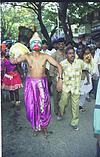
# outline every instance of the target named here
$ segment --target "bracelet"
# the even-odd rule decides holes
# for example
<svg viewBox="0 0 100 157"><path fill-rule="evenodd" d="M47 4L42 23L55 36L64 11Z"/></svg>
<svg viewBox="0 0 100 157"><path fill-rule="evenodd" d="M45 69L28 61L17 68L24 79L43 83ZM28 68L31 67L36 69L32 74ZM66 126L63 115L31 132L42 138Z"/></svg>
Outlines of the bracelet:
<svg viewBox="0 0 100 157"><path fill-rule="evenodd" d="M63 78L61 77L59 77L57 78L63 80Z"/></svg>

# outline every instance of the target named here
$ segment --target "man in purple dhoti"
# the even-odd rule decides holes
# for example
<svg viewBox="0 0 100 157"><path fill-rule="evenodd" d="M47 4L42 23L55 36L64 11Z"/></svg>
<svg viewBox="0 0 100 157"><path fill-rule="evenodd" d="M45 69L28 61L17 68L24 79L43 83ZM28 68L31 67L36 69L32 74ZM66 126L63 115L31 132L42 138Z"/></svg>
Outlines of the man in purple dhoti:
<svg viewBox="0 0 100 157"><path fill-rule="evenodd" d="M51 105L50 98L48 90L48 82L46 77L37 78L27 77L26 79L24 95L25 95L25 104L27 116L27 118L30 122L32 127L35 131L41 130L41 128L46 128L48 125L51 118Z"/></svg>
<svg viewBox="0 0 100 157"><path fill-rule="evenodd" d="M47 61L53 65L57 67L58 71L58 75L57 90L59 91L61 90L61 86L62 80L61 82L62 76L62 69L61 65L50 56L46 54L40 53L41 47L41 40L37 32L36 31L30 41L30 46L31 52L28 54L23 55L16 59L11 59L11 60L13 64L18 63L22 61L26 60L28 64L28 75L26 79L24 91L24 95L26 112L27 118L31 124L31 126L35 134L36 133L37 135L37 132L43 130L45 135L47 135L47 128L49 124L51 117L51 105L49 93L48 88L48 82L47 77L45 73L45 66Z"/></svg>

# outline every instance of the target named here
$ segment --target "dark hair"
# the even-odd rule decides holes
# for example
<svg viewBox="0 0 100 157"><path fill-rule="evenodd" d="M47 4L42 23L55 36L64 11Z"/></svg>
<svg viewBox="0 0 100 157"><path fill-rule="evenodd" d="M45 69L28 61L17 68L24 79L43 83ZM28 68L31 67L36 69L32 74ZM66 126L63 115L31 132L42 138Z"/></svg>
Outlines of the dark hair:
<svg viewBox="0 0 100 157"><path fill-rule="evenodd" d="M58 38L57 41L57 43L61 42L65 42L64 38Z"/></svg>
<svg viewBox="0 0 100 157"><path fill-rule="evenodd" d="M68 51L72 49L72 51L73 49L75 53L74 47L70 46L72 47L67 47L65 51L66 55L68 52Z"/></svg>
<svg viewBox="0 0 100 157"><path fill-rule="evenodd" d="M73 42L70 41L66 43L66 46L70 45L69 44L73 45Z"/></svg>

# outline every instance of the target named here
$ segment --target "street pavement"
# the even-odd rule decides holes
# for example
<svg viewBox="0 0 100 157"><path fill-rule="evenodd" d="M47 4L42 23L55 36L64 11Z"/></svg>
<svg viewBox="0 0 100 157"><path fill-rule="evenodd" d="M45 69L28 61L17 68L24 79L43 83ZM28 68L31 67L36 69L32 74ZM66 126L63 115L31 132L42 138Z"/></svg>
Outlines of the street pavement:
<svg viewBox="0 0 100 157"><path fill-rule="evenodd" d="M52 118L48 128L48 130L54 132L47 137L47 140L42 133L35 137L33 136L31 126L29 122L28 122L26 118L26 114L24 104L23 93L23 89L20 90L20 94L21 102L20 109L16 107L13 107L10 102L7 98L6 102L2 101L2 150L2 157L95 157L96 151L96 140L93 135L93 112L95 101L92 97L90 102L86 102L87 111L85 112L80 112L80 122L79 127L80 127L79 131L75 131L71 128L70 124L71 114L71 110L70 105L66 108L66 112L63 119L64 120L58 121L53 111L53 101L51 96L52 106Z"/></svg>

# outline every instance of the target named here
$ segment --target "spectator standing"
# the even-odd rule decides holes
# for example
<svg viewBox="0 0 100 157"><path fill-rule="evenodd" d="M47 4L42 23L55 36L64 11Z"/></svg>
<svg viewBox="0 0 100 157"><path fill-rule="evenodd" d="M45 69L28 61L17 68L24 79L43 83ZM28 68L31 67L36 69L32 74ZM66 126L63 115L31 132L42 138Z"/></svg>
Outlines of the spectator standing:
<svg viewBox="0 0 100 157"><path fill-rule="evenodd" d="M92 83L92 70L91 72L85 69L86 70L82 70L81 82L80 89L80 97L79 106L79 110L84 112L85 111L86 111L85 107L84 109L85 103L86 98L89 98L87 100L91 99L89 97L89 93L92 89L93 88ZM86 47L83 52L82 57L82 59L86 64L90 64L92 59L92 63L93 61L93 60L90 47Z"/></svg>
<svg viewBox="0 0 100 157"><path fill-rule="evenodd" d="M93 92L96 99L96 94L97 90L98 82L100 74L100 46L98 41L97 46L97 48L94 55L94 63L93 76L92 80L93 82Z"/></svg>
<svg viewBox="0 0 100 157"><path fill-rule="evenodd" d="M94 122L93 120L94 134L95 138L97 138L97 145L96 143L97 148L97 152L96 157L100 157L100 77L99 80L97 90L96 99L94 111Z"/></svg>
<svg viewBox="0 0 100 157"><path fill-rule="evenodd" d="M61 118L59 110L59 102L61 95L61 91L58 92L56 88L57 84L57 68L54 66L50 65L50 76L52 80L52 89L53 93L54 107L54 111L57 116L57 119L60 120ZM65 52L64 48L65 48L64 38L59 38L58 41L58 47L57 45L58 48L56 52L52 54L52 56L56 61L60 63L62 61L66 58Z"/></svg>

